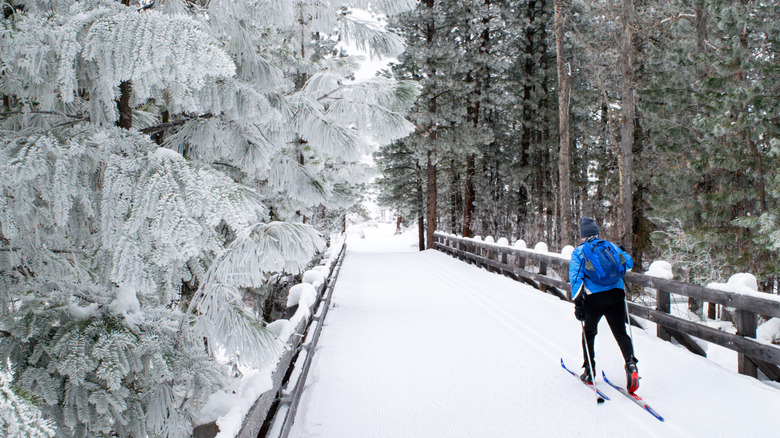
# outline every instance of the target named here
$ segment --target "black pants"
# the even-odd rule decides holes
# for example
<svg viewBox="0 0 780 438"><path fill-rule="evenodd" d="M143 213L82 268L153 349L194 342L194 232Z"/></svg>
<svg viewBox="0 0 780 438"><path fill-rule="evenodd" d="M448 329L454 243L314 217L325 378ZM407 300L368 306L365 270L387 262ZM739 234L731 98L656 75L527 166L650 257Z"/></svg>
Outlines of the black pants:
<svg viewBox="0 0 780 438"><path fill-rule="evenodd" d="M624 290L620 289L611 289L611 290L590 294L585 297L583 308L584 314L584 336L587 341L587 350L590 354L590 362L595 363L594 343L598 328L598 324L602 317L606 317L609 326L626 362L633 359L633 348L631 340L627 333L625 324L627 320ZM582 366L587 366L588 358L586 353L585 343L583 339L583 355L585 364Z"/></svg>

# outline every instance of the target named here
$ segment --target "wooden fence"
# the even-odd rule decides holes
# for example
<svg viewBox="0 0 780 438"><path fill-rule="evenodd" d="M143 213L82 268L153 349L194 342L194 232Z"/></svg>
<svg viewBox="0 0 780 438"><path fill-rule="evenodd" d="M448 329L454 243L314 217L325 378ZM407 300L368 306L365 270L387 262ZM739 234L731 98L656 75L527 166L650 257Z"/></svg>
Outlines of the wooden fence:
<svg viewBox="0 0 780 438"><path fill-rule="evenodd" d="M780 318L780 301L770 294L766 298L717 290L677 281L658 278L632 272L628 272L624 278L628 288L650 288L655 290L657 308L652 308L628 301L629 314L657 323L657 336L668 341L673 338L692 352L707 357L705 352L690 336L719 345L738 352L738 373L756 377L758 368L771 380L780 381L780 346L758 342L756 336L758 315ZM436 249L463 260L527 283L570 302L570 286L568 280L569 260L559 255L541 253L530 250L479 241L435 232ZM729 333L692 321L671 315L670 294L677 294L729 307L735 309L736 334ZM632 324L640 326L635 318L631 318Z"/></svg>

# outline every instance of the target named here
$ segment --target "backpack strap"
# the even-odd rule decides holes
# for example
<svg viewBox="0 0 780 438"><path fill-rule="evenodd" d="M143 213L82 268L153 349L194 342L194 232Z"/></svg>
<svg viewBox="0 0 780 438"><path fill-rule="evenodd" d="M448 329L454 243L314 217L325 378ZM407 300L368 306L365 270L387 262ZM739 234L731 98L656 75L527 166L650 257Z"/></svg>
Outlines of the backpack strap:
<svg viewBox="0 0 780 438"><path fill-rule="evenodd" d="M615 254L619 255L620 262L621 264L624 268L625 269L627 263L624 255L624 251L615 244L611 242L608 242L611 246Z"/></svg>

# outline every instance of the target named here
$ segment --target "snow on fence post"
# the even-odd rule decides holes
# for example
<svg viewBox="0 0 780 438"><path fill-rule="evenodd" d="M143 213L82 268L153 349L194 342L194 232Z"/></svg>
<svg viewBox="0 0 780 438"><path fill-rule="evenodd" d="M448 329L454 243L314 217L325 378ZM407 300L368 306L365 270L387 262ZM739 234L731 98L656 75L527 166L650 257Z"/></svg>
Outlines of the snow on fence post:
<svg viewBox="0 0 780 438"><path fill-rule="evenodd" d="M755 339L757 332L757 315L752 312L740 309L736 309L736 318L737 335L739 335ZM740 352L738 354L738 372L741 374L757 378L757 365L744 354Z"/></svg>

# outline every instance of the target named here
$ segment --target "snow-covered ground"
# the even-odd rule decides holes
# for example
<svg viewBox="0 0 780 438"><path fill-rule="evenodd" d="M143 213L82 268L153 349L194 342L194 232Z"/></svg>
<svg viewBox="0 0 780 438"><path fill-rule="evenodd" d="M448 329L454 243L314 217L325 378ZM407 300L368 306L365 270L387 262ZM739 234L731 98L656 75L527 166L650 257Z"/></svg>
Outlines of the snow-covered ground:
<svg viewBox="0 0 780 438"><path fill-rule="evenodd" d="M667 419L660 422L600 381L601 388L612 400L597 406L592 392L560 368L561 357L574 368L581 363L579 322L574 319L572 305L522 284L459 261L435 250L417 252L415 232L393 236L393 225L377 225L352 233L347 240L348 249L291 435L295 437L626 437L708 437L777 436L780 426L780 389L739 374L655 337L654 331L632 330L642 379L639 394ZM597 367L619 382L624 382L622 358L604 320L596 344Z"/></svg>

